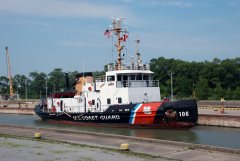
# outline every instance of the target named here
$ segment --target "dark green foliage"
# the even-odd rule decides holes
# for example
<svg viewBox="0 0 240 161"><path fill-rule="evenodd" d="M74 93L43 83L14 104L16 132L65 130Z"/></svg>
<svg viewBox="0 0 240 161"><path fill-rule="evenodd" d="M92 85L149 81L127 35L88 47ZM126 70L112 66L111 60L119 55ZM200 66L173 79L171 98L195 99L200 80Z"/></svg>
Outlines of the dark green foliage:
<svg viewBox="0 0 240 161"><path fill-rule="evenodd" d="M215 57L212 62L207 61L201 62L188 62L180 60L170 59L166 59L162 57L157 58L159 59L152 59L150 62L151 70L155 73L154 78L161 81L161 87L162 97L166 96L170 97L170 78L169 73L172 72L174 73L173 78L173 89L175 97L179 99L184 98L188 98L193 97L194 90L196 95L195 95L197 99L219 99L222 97L229 100L231 99L233 100L240 99L240 57L232 59L221 60Z"/></svg>
<svg viewBox="0 0 240 161"><path fill-rule="evenodd" d="M3 93L1 94L6 93L7 93L8 90L9 92L9 84L8 86L9 82L9 81L7 77L3 76L1 76L0 79L0 93Z"/></svg>
<svg viewBox="0 0 240 161"><path fill-rule="evenodd" d="M178 99L185 98L192 98L195 90L196 99L216 99L218 100L223 97L228 100L240 100L240 58L221 60L215 57L212 61L196 62L191 62L175 59L167 59L163 57L161 57L150 60L150 67L154 73L154 79L160 81L161 95L163 97L170 97L170 90L171 84L170 77L170 73L173 73L173 89L174 97ZM36 98L45 97L46 93L46 84L48 94L55 92L59 92L66 91L65 74L61 68L57 68L48 74L41 72L32 72L29 74L29 78L24 75L15 75L13 78L13 83L14 93L19 93L21 98L25 98L25 90L27 86L28 98ZM4 94L9 92L9 81L7 77L1 75L0 80L0 93ZM79 72L75 71L73 72L68 72L70 89L69 90L74 91L74 83L76 79L75 75ZM104 71L97 71L93 73L94 78L103 78ZM105 65L104 70L107 70L107 65Z"/></svg>
<svg viewBox="0 0 240 161"><path fill-rule="evenodd" d="M207 79L199 79L201 80L197 81L196 88L195 87L196 94L196 98L203 99L205 100L208 99L208 98L211 94L211 89L209 87Z"/></svg>
<svg viewBox="0 0 240 161"><path fill-rule="evenodd" d="M41 94L45 91L46 79L47 75L45 73L41 72L42 73L35 72L31 72L29 75L29 76L31 80L28 84L28 92L29 96L32 96L29 98L39 98L40 92ZM39 92L36 92L37 91Z"/></svg>
<svg viewBox="0 0 240 161"><path fill-rule="evenodd" d="M65 80L65 74L62 70L61 68L55 68L53 71L48 74L48 78L49 90L55 92L61 92L65 90L66 89Z"/></svg>
<svg viewBox="0 0 240 161"><path fill-rule="evenodd" d="M57 92L64 92L66 91L75 92L74 86L75 87L76 76L79 72L78 71L70 72L65 72L60 68L55 68L53 71L48 74L46 74L42 72L37 72L37 71L29 73L29 78L24 75L20 75L18 74L13 77L13 86L14 92L15 94L19 94L20 98L25 99L27 92L27 98L45 98L46 96L46 92L47 90L47 95ZM0 76L0 94L9 94L9 81L8 77L4 76ZM101 77L104 75L104 71L97 71L93 73L94 77L94 78ZM69 74L68 75L69 81L69 89L66 88L66 80L65 73Z"/></svg>

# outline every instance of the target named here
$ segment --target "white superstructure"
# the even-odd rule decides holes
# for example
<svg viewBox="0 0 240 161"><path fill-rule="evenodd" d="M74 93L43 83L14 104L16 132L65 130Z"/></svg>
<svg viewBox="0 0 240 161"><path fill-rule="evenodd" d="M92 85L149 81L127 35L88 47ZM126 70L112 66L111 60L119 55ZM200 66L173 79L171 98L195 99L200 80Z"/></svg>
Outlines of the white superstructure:
<svg viewBox="0 0 240 161"><path fill-rule="evenodd" d="M122 63L121 51L125 46L121 46L121 42L126 40L128 36L126 30L123 31L121 25L123 19L114 19L112 23L111 29L106 30L106 34L110 34L108 33L112 31L117 38L117 42L115 45L117 49L117 63L114 65L109 65L108 70L105 75L104 79L96 79L94 82L93 78L92 73L83 73L79 74L78 79L75 87L76 91L76 95L72 98L49 98L47 101L47 106L49 110L54 108L58 112L65 112L69 113L74 112L104 112L111 105L129 104L147 102L155 102L160 101L160 90L158 81L153 80L153 72L150 70L148 65L143 65L138 50L138 45L140 42L140 40L136 40L137 46L136 54L137 58L136 63L133 62L128 66Z"/></svg>

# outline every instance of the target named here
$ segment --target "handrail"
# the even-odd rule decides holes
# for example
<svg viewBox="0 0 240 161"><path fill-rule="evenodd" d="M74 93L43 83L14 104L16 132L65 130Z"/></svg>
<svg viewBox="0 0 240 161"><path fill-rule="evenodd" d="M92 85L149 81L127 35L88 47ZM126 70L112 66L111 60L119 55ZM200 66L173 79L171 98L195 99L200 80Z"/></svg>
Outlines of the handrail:
<svg viewBox="0 0 240 161"><path fill-rule="evenodd" d="M119 88L125 87L132 88L147 87L159 87L159 81L157 80L129 80L127 81L117 81L116 83L116 87Z"/></svg>

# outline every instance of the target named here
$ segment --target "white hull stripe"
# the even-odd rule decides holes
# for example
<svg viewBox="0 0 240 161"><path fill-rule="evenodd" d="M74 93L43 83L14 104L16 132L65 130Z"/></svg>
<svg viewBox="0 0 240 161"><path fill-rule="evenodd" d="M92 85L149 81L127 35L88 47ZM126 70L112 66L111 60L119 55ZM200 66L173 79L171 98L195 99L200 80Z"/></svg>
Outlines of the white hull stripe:
<svg viewBox="0 0 240 161"><path fill-rule="evenodd" d="M131 112L129 123L132 124L134 124L135 120L136 113L138 110L142 105L143 104L137 104Z"/></svg>

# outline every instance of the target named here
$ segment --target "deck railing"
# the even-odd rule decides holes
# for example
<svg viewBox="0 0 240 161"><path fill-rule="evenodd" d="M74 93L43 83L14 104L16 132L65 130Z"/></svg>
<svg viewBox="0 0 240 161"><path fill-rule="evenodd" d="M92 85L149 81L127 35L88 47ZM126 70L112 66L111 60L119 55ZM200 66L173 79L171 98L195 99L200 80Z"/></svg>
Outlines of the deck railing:
<svg viewBox="0 0 240 161"><path fill-rule="evenodd" d="M138 66L134 66L126 64L122 64L121 66L114 65L116 66L112 65L108 65L108 71L123 70L150 70L150 65L148 64L146 64Z"/></svg>
<svg viewBox="0 0 240 161"><path fill-rule="evenodd" d="M159 87L159 81L157 80L130 80L128 81L117 81L116 86L118 88L125 88L123 87L133 88L148 87Z"/></svg>

